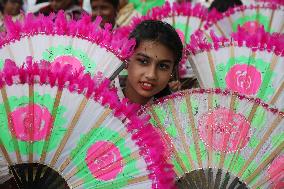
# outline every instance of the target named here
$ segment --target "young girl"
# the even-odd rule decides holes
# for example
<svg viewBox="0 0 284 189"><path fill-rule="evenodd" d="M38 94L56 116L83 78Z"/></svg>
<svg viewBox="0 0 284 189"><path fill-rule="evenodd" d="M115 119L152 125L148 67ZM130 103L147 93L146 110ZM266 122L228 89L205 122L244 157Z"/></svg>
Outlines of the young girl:
<svg viewBox="0 0 284 189"><path fill-rule="evenodd" d="M119 97L125 96L132 102L144 105L156 98L158 98L170 94L170 90L168 84L171 79L177 77L178 64L182 56L183 45L175 29L170 25L161 21L147 20L142 22L130 33L130 38L136 38L136 44L134 53L129 60L127 67L128 75L126 81L125 88L121 90L120 86L116 85L118 88Z"/></svg>

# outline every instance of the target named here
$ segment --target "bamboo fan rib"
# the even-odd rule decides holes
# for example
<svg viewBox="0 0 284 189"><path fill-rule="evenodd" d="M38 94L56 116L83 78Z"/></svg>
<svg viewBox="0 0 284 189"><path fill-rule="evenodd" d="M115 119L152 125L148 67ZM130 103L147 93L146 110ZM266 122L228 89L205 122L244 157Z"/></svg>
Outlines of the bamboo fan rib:
<svg viewBox="0 0 284 189"><path fill-rule="evenodd" d="M229 10L223 13L218 13L213 11L209 14L209 18L205 26L207 32L210 32L212 30L218 34L226 37L230 37L232 33L237 31L238 27L241 27L251 34L255 34L260 27L263 27L267 32L274 33L272 32L283 33L284 31L284 19L283 21L284 11L283 7L276 4L257 4L255 5L249 5L239 6Z"/></svg>
<svg viewBox="0 0 284 189"><path fill-rule="evenodd" d="M163 157L162 149L159 145L159 138L155 137L157 145L149 143L148 134L155 136L154 130L143 119L136 116L135 106L119 101L117 95L113 89L108 88L110 81L100 77L91 79L90 75L84 75L76 76L71 73L72 67L62 66L57 62L57 69L55 73L48 67L44 70L36 64L28 64L29 68L20 68L5 66L1 76L0 120L2 120L0 137L2 146L1 151L13 174L20 188L150 188L154 186L164 186L170 187L172 182L170 177L159 179L156 170L171 172L162 159L158 162L154 157L150 159L146 156L152 156L154 152L157 157ZM142 129L147 129L149 133L144 133ZM13 72L6 71L13 70Z"/></svg>
<svg viewBox="0 0 284 189"><path fill-rule="evenodd" d="M101 19L99 16L94 22L91 22L91 17L86 15L82 17L82 19L77 21L71 20L67 20L63 12L59 12L56 16L52 15L47 17L40 15L37 17L31 14L29 14L21 21L14 22L6 17L5 27L7 28L7 32L1 40L0 56L2 62L6 59L12 59L20 66L24 63L27 56L31 56L37 61L44 59L50 62L60 62L64 64L72 64L75 71L83 70L87 73L96 74L94 73L102 72L105 77L113 79L124 66L123 62L131 55L133 46L135 44L133 40L128 40L126 36L117 36L110 32L111 28L111 25L106 25L104 29L99 28Z"/></svg>
<svg viewBox="0 0 284 189"><path fill-rule="evenodd" d="M177 176L176 183L178 188L272 188L275 186L280 186L284 175L283 169L284 129L284 113L270 107L262 102L258 99L249 98L245 96L218 89L211 90L197 89L179 92L159 100L152 105L147 106L144 110L145 114L149 113L151 117L151 123L160 129L164 134L165 141L171 142L165 145L172 152L168 161L173 164Z"/></svg>
<svg viewBox="0 0 284 189"><path fill-rule="evenodd" d="M283 47L281 47L281 37L274 36L267 34L263 35L276 41L275 47L277 50L272 49L274 45L272 41L267 40L262 42L252 36L244 37L245 33L239 32L234 35L233 42L227 42L223 45L218 44L213 47L210 43L209 48L205 48L199 51L190 50L189 58L193 68L196 71L201 87L206 88L216 88L229 89L238 93L262 99L265 102L274 105L283 111L284 105L284 95L283 91L284 83L284 78L282 70L284 69Z"/></svg>

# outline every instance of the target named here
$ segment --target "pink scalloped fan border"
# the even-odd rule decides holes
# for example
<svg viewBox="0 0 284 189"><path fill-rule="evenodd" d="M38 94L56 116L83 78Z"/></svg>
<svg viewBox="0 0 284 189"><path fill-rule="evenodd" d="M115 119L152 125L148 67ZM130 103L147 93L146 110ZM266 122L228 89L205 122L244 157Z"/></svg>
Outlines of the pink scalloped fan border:
<svg viewBox="0 0 284 189"><path fill-rule="evenodd" d="M5 60L4 68L0 72L0 88L2 88L6 85L10 86L17 83L28 84L38 83L42 85L47 84L52 87L56 86L60 89L66 88L71 92L76 92L79 94L84 94L87 98L92 99L113 110L115 116L123 121L126 117L129 121L127 128L128 132L132 134L132 139L135 140L140 149L140 153L144 158L147 164L147 168L150 173L149 177L152 181L152 188L174 188L174 176L173 166L167 163L165 159L164 148L159 134L149 122L149 117L138 117L137 112L141 106L135 104L131 104L127 99L120 101L117 95L115 88L110 88L110 81L99 74L94 76L93 78L88 74L82 72L72 73L72 65L56 63L51 65L49 62L43 60L39 62L33 62L32 57L27 57L25 64L21 67L17 67L15 63L9 59Z"/></svg>
<svg viewBox="0 0 284 189"><path fill-rule="evenodd" d="M279 9L282 7L278 5L280 4L266 3L262 3L264 4L255 4L247 5L237 6L233 8L228 9L226 12L222 13L219 12L215 9L211 10L208 14L208 18L206 24L204 25L204 29L206 30L211 28L210 27L221 20L234 14L237 13L241 12L248 9L250 10L257 9L270 9L274 10Z"/></svg>
<svg viewBox="0 0 284 189"><path fill-rule="evenodd" d="M280 111L279 109L275 108L264 102L261 99L257 98L247 97L249 96L239 94L228 89L222 90L224 89L216 88L212 88L206 89L200 88L196 88L194 89L190 89L182 91L177 92L170 95L156 100L153 104L158 104L163 103L169 100L174 99L178 97L182 97L187 95L196 94L212 94L228 96L230 95L235 96L241 100L246 100L252 103L253 103L257 104L265 109L270 112L274 114L278 114L284 117L284 112ZM152 105L148 105L143 108L145 110L150 106Z"/></svg>
<svg viewBox="0 0 284 189"><path fill-rule="evenodd" d="M33 36L38 34L55 35L64 35L72 37L76 37L82 39L87 40L98 45L103 48L115 54L119 58L123 61L128 58L132 55L135 44L135 40L131 39L130 41L127 37L118 36L111 32L112 28L111 24L105 24L104 29L100 28L101 17L97 17L93 23L90 15L83 15L81 19L77 21L73 20L68 20L65 16L63 11L60 11L56 14L52 13L48 16L41 15L35 16L31 13L24 16L23 20L12 21L12 18L8 16L4 20L6 31L1 33L0 44L0 48L8 44L19 40L23 37L29 36Z"/></svg>
<svg viewBox="0 0 284 189"><path fill-rule="evenodd" d="M239 27L237 32L231 34L231 38L229 39L225 37L216 35L212 29L210 32L210 38L212 39L212 43L208 41L206 34L200 30L194 33L191 37L191 42L187 45L186 49L187 53L192 54L196 54L200 52L207 51L214 49L216 50L223 47L228 46L237 46L241 47L244 46L249 48L254 51L263 51L272 52L279 56L284 56L284 34L275 33L271 34L265 31L263 27L258 28L258 30L253 34L248 33L245 29Z"/></svg>

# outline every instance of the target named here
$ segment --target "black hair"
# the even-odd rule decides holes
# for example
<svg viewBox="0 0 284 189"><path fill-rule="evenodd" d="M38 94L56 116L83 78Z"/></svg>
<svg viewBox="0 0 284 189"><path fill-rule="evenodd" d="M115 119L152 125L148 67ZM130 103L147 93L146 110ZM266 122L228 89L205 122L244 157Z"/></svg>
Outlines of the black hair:
<svg viewBox="0 0 284 189"><path fill-rule="evenodd" d="M119 0L104 0L109 3L113 6L115 10L117 10L119 6ZM90 4L91 3L96 0L90 0Z"/></svg>
<svg viewBox="0 0 284 189"><path fill-rule="evenodd" d="M181 40L178 34L174 28L169 24L168 23L157 20L145 20L138 24L135 28L130 34L129 38L133 38L136 40L136 44L135 49L139 46L141 41L149 40L152 41L156 41L162 44L172 51L174 55L175 60L174 65L174 67L177 67L182 57L183 45Z"/></svg>
<svg viewBox="0 0 284 189"><path fill-rule="evenodd" d="M240 0L214 0L211 5L210 4L209 10L212 10L214 7L217 11L222 12L226 12L229 8L233 8L233 7L242 5L242 1Z"/></svg>
<svg viewBox="0 0 284 189"><path fill-rule="evenodd" d="M174 58L174 64L173 73L172 73L175 78L178 79L178 65L181 59L182 59L183 45L181 40L178 34L174 28L169 24L168 23L157 20L146 20L138 24L135 28L130 34L129 38L133 38L136 40L136 44L135 48L137 48L143 40L144 41L148 40L151 41L156 41L162 44L173 52ZM159 93L154 96L154 98L159 98L163 96L169 95L171 93L170 90L169 86L168 86Z"/></svg>

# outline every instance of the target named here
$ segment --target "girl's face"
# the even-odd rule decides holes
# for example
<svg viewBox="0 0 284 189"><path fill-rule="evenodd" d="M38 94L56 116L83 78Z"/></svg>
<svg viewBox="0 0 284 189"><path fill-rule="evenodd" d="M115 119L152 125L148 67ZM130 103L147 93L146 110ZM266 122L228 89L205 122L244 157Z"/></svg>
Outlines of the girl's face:
<svg viewBox="0 0 284 189"><path fill-rule="evenodd" d="M105 23L109 23L113 25L114 27L116 16L116 10L113 6L112 4L107 1L103 0L93 0L92 2L91 0L92 16L93 21L97 16L101 16L103 19L101 23L102 28L103 27Z"/></svg>
<svg viewBox="0 0 284 189"><path fill-rule="evenodd" d="M174 63L174 56L171 50L162 44L158 42L152 41L141 41L140 45L136 49L130 60L128 67L128 75L126 83L126 87L124 92L127 98L128 98L133 102L141 104L145 104L155 95L164 89L167 85L171 77L173 71Z"/></svg>

